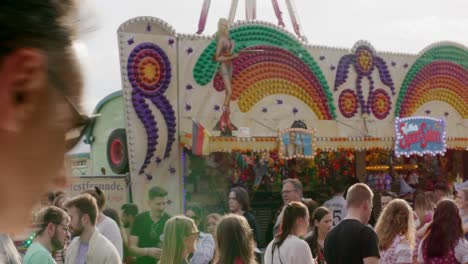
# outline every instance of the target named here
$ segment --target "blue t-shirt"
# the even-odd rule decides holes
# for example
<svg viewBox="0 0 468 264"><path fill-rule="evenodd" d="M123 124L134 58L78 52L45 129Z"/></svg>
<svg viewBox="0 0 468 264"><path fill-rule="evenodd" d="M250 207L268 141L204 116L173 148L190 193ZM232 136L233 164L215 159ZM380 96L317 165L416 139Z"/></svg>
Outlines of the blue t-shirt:
<svg viewBox="0 0 468 264"><path fill-rule="evenodd" d="M37 242L33 242L29 247L23 260L23 264L56 264L56 263L48 249L47 249L41 244Z"/></svg>
<svg viewBox="0 0 468 264"><path fill-rule="evenodd" d="M89 243L81 242L80 243L79 250L77 255L76 264L85 264L86 260L86 256L89 248Z"/></svg>

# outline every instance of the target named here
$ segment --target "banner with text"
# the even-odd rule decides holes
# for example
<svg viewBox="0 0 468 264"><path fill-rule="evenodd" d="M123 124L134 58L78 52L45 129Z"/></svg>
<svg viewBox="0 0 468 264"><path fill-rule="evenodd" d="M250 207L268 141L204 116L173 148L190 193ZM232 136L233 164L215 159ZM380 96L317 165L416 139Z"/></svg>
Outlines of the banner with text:
<svg viewBox="0 0 468 264"><path fill-rule="evenodd" d="M84 191L98 187L105 193L106 197L106 207L114 208L120 213L120 206L128 202L128 188L126 182L126 177L100 177L72 177L72 179L69 190L66 194L70 197L80 194Z"/></svg>
<svg viewBox="0 0 468 264"><path fill-rule="evenodd" d="M433 155L446 153L446 134L444 121L445 120L427 117L408 117L406 118L396 118L395 125L396 140L395 141L395 155L398 157L402 155L408 156L414 154L422 155L423 154L428 154Z"/></svg>

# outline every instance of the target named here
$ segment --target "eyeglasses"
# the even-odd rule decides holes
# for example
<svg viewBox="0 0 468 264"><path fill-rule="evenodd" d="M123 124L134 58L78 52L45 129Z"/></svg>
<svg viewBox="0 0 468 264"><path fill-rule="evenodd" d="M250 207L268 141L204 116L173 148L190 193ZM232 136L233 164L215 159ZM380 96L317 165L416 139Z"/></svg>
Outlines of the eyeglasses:
<svg viewBox="0 0 468 264"><path fill-rule="evenodd" d="M59 93L64 99L67 104L72 111L72 116L73 114L74 120L72 126L65 134L65 143L67 152L77 145L79 141L85 133L86 129L93 119L99 116L99 115L88 116L80 112L78 109L68 96L64 93L65 85L61 79L51 70L49 70L48 75L51 81L57 89L56 89Z"/></svg>
<svg viewBox="0 0 468 264"><path fill-rule="evenodd" d="M68 225L60 224L56 224L62 226L64 231L68 233L70 232L70 229Z"/></svg>
<svg viewBox="0 0 468 264"><path fill-rule="evenodd" d="M298 190L295 189L293 190L284 190L280 193L283 194L288 194L292 192L296 192Z"/></svg>
<svg viewBox="0 0 468 264"><path fill-rule="evenodd" d="M200 231L195 231L195 232L188 234L187 237L192 236L194 236L198 238L200 234Z"/></svg>

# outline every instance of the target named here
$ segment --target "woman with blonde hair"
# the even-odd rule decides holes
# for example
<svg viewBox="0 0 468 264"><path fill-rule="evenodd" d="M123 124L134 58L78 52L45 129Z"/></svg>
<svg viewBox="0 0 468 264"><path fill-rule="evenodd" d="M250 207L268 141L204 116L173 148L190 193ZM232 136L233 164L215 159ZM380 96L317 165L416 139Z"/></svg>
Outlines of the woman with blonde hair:
<svg viewBox="0 0 468 264"><path fill-rule="evenodd" d="M215 238L216 238L216 229L219 222L221 221L222 217L220 214L216 213L210 213L206 218L206 232L210 234Z"/></svg>
<svg viewBox="0 0 468 264"><path fill-rule="evenodd" d="M217 235L216 244L217 246L214 264L257 264L254 253L255 248L252 231L247 221L243 216L232 214L228 214L222 218L218 225L216 231Z"/></svg>
<svg viewBox="0 0 468 264"><path fill-rule="evenodd" d="M459 209L460 216L462 221L463 231L466 239L468 239L468 189L462 189L457 192L456 201L457 206Z"/></svg>
<svg viewBox="0 0 468 264"><path fill-rule="evenodd" d="M376 232L379 238L380 262L382 264L413 264L413 251L415 240L415 232L413 216L413 211L407 202L401 199L395 199L388 204L380 216L376 225Z"/></svg>
<svg viewBox="0 0 468 264"><path fill-rule="evenodd" d="M199 232L194 221L188 217L182 216L174 216L167 221L164 228L164 238L162 255L159 264L189 264L188 256L195 251L196 243L198 238Z"/></svg>
<svg viewBox="0 0 468 264"><path fill-rule="evenodd" d="M432 199L428 194L424 193L420 193L415 196L414 205L414 212L417 218L417 222L415 222L416 231L415 248L414 246L413 259L415 260L417 259L418 249L421 241L425 234L432 220L434 212L435 205Z"/></svg>

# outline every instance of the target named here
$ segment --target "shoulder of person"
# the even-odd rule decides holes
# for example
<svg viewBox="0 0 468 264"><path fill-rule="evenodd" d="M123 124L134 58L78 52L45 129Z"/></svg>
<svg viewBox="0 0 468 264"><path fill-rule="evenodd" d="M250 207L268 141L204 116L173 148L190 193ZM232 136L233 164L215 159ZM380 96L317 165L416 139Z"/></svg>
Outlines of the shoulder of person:
<svg viewBox="0 0 468 264"><path fill-rule="evenodd" d="M68 248L78 245L79 245L80 241L79 237L80 239L79 235L78 237L74 237L70 243L67 247ZM66 250L65 252L69 251L70 250Z"/></svg>
<svg viewBox="0 0 468 264"><path fill-rule="evenodd" d="M166 212L164 212L161 218L161 220L165 221L169 220L172 216Z"/></svg>
<svg viewBox="0 0 468 264"><path fill-rule="evenodd" d="M48 263L48 259L49 261L52 257L51 254L45 251L41 250L37 250L30 255L29 254L28 261L24 263Z"/></svg>
<svg viewBox="0 0 468 264"><path fill-rule="evenodd" d="M135 216L134 223L137 222L143 221L145 218L149 216L149 212L146 211L146 212L139 213L139 214Z"/></svg>

